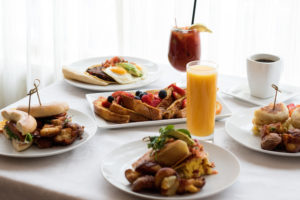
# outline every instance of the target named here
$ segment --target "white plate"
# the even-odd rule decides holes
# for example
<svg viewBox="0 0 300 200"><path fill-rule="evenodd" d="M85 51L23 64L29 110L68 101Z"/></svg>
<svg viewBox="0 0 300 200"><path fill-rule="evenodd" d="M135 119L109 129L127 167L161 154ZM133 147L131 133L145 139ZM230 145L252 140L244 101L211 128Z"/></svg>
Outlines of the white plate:
<svg viewBox="0 0 300 200"><path fill-rule="evenodd" d="M265 106L269 104L274 101L274 97L262 99L263 98L259 98L252 96L251 97L250 91L248 85L240 85L229 90L221 91L226 94L234 97L243 101L245 101L251 103L255 105L261 106ZM277 102L283 102L296 96L300 94L299 93L295 87L291 86L282 86L282 88L280 88L282 92L277 94L279 95L277 97Z"/></svg>
<svg viewBox="0 0 300 200"><path fill-rule="evenodd" d="M106 97L110 96L113 92L106 92L104 93L96 93L86 94L86 98L89 104L93 114L95 121L99 128L113 129L116 128L136 127L141 126L151 126L158 125L171 124L184 123L186 122L186 118L167 119L159 120L148 121L136 122L132 122L120 124L110 122L106 121L97 115L95 114L94 110L93 101L94 101L100 96ZM217 96L217 100L222 104L222 110L220 114L216 115L216 120L220 120L227 117L231 116L231 112L227 105L225 104L223 99L221 97ZM145 90L140 90L143 91L151 90L152 89L147 89Z"/></svg>
<svg viewBox="0 0 300 200"><path fill-rule="evenodd" d="M67 152L76 148L87 142L94 135L97 130L97 127L93 119L85 114L76 110L72 109L68 110L68 115L72 116L72 120L74 123L78 123L80 125L84 126L84 132L82 136L82 139L78 139L72 144L68 146L58 146L52 147L50 148L40 149L34 145L33 145L28 149L22 152L16 152L12 146L11 141L7 139L6 138L3 134L0 134L0 155L11 157L29 158L38 157L43 157L55 155Z"/></svg>
<svg viewBox="0 0 300 200"><path fill-rule="evenodd" d="M144 154L147 150L147 144L141 141L136 141L121 146L117 148L110 153L106 155L102 161L101 171L105 179L114 186L123 191L136 196L144 198L153 199L196 199L207 197L213 195L222 191L230 186L234 183L238 176L240 171L240 166L237 158L230 152L214 144L205 142L201 142L204 146L205 151L209 153L210 159L211 161L215 162L216 167L215 168L219 174L206 176L206 183L200 192L192 194L179 195L168 197L163 196L157 193L152 193L146 192L140 193L134 192L131 190L129 182L125 178L124 172L126 169L131 168L131 164Z"/></svg>
<svg viewBox="0 0 300 200"><path fill-rule="evenodd" d="M256 151L274 155L293 157L298 157L300 156L300 152L296 153L291 153L274 151L270 151L262 149L260 145L261 141L260 137L253 134L251 128L252 130L252 120L254 115L254 111L260 107L258 107L254 108L248 109L239 113L236 113L231 116L226 122L225 129L228 135L237 142L242 145L246 147Z"/></svg>
<svg viewBox="0 0 300 200"><path fill-rule="evenodd" d="M76 87L77 87L90 90L101 91L107 91L126 90L138 88L145 86L153 82L159 78L160 74L160 68L154 63L145 59L125 56L121 56L126 60L128 60L128 61L137 63L137 64L142 66L147 72L146 78L144 80L140 80L134 83L126 84L122 85L118 84L112 84L105 86L94 85L80 82L78 81L68 79L64 79L66 82ZM89 67L96 64L101 64L99 63L106 62L104 61L111 58L114 56L109 56L105 57L97 57L85 59L75 62L67 66L69 67L79 71L84 72Z"/></svg>

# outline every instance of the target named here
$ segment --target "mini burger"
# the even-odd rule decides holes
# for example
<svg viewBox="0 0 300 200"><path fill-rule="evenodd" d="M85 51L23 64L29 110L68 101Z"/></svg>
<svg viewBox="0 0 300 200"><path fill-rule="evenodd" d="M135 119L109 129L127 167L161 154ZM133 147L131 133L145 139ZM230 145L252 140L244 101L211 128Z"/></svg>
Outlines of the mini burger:
<svg viewBox="0 0 300 200"><path fill-rule="evenodd" d="M81 136L84 131L84 127L77 124L71 122L71 117L66 114L69 109L69 105L65 102L53 102L47 104L31 106L30 111L30 115L36 119L37 123L36 131L34 133L34 143L40 148L47 148L51 147L55 145L69 145L73 143L77 138ZM16 110L23 111L27 111L29 106L19 106Z"/></svg>
<svg viewBox="0 0 300 200"><path fill-rule="evenodd" d="M4 119L7 120L5 127L3 132L6 137L12 141L12 144L16 151L23 151L27 149L32 145L33 141L33 132L36 130L37 126L37 122L35 118L23 111L11 109L7 110L3 110L1 114Z"/></svg>
<svg viewBox="0 0 300 200"><path fill-rule="evenodd" d="M274 105L273 103L272 103L267 106L263 107L259 109L254 112L254 117L252 122L253 124L253 130L254 134L259 135L262 128L265 125L281 122L279 123L283 123L287 121L289 117L289 112L287 106L283 103L279 103L275 105L275 109L273 109Z"/></svg>

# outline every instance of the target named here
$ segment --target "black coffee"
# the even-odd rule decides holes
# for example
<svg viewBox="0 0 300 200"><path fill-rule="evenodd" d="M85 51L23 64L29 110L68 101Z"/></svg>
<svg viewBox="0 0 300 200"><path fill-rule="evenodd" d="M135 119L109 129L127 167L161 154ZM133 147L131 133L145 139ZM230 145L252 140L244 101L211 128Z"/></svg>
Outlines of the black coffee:
<svg viewBox="0 0 300 200"><path fill-rule="evenodd" d="M262 59L258 59L255 61L259 62L263 62L268 63L273 62L275 61L268 59L263 59L265 58Z"/></svg>

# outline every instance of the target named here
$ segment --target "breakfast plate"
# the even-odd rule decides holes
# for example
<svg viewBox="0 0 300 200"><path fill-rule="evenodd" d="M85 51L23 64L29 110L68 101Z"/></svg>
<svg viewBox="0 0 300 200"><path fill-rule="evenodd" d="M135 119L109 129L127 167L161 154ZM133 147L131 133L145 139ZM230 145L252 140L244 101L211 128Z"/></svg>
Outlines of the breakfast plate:
<svg viewBox="0 0 300 200"><path fill-rule="evenodd" d="M147 85L153 82L159 78L160 73L160 69L158 65L148 60L140 58L133 57L123 56L124 59L138 64L144 68L146 72L146 78L142 80L139 80L136 82L128 84L114 84L103 86L98 85L94 85L77 81L68 79L64 79L67 83L80 88L97 91L105 91L126 90L133 89L142 87ZM69 65L67 65L68 68L73 69L77 71L85 72L86 69L93 65L102 63L106 61L108 59L112 58L114 56L108 56L104 57L96 57L80 60Z"/></svg>
<svg viewBox="0 0 300 200"><path fill-rule="evenodd" d="M87 115L81 112L74 109L70 109L68 112L68 115L72 116L72 121L80 124L84 126L84 132L81 139L77 140L72 144L68 146L57 146L49 148L40 149L36 146L32 146L28 149L26 151L20 152L15 151L11 144L11 142L5 138L4 134L0 134L0 155L4 156L13 157L25 158L42 157L51 156L67 152L72 150L80 146L85 143L92 138L96 131L97 131L97 127L93 119Z"/></svg>
<svg viewBox="0 0 300 200"><path fill-rule="evenodd" d="M131 190L129 182L125 179L124 172L127 168L131 168L131 164L147 151L147 146L142 140L136 141L125 144L117 148L110 153L107 154L102 161L101 171L105 179L111 184L115 187L125 192L138 197L150 199L198 199L207 197L215 194L220 192L224 190L233 184L238 177L240 170L240 165L238 159L230 152L214 144L200 141L202 145L203 143L204 148L209 154L210 158L216 165L216 169L219 174L207 176L205 185L200 192L191 194L179 195L167 197L159 194L152 193L148 192L138 193Z"/></svg>
<svg viewBox="0 0 300 200"><path fill-rule="evenodd" d="M111 95L113 93L109 92L106 92L102 93L94 93L86 94L86 98L92 111L93 115L94 118L99 128L111 129L118 128L136 127L143 126L151 126L169 124L185 123L186 122L186 118L177 118L169 119L157 120L147 121L135 122L125 123L119 124L106 121L97 115L95 114L94 109L93 102L100 96L107 97ZM216 120L220 120L225 118L231 116L231 112L227 105L225 103L223 99L219 96L217 96L217 100L222 104L222 110L220 114L216 115ZM143 91L147 91L145 90L140 90ZM134 91L129 91L132 92L136 92Z"/></svg>
<svg viewBox="0 0 300 200"><path fill-rule="evenodd" d="M261 139L259 136L255 136L252 132L252 126L253 128L252 120L254 115L254 111L258 109L258 107L254 108L248 109L238 113L233 114L226 122L225 129L227 134L234 140L240 144L252 150L268 154L291 157L300 157L300 152L296 153L290 153L277 151L273 151L265 150L261 148Z"/></svg>
<svg viewBox="0 0 300 200"><path fill-rule="evenodd" d="M248 102L254 104L254 105L263 106L267 105L274 100L274 97L266 98L264 99L252 96L250 93L250 89L249 89L248 85L244 84L246 85L240 85L227 90L225 90L221 91L225 94L229 95L240 100ZM297 93L297 89L291 86L282 86L282 88L280 88L282 92L278 95L277 100L279 102L284 102L300 94L298 91Z"/></svg>

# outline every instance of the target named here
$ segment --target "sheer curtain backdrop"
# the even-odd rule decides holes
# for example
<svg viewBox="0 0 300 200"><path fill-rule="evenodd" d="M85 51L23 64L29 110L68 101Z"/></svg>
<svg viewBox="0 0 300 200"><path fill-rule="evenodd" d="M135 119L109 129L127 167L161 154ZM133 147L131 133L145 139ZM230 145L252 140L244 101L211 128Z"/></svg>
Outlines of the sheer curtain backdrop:
<svg viewBox="0 0 300 200"><path fill-rule="evenodd" d="M35 78L40 78L42 88L63 77L60 70L62 65L87 57L113 55L126 55L147 58L159 63L168 64L167 55L170 31L176 17L178 24L189 24L191 19L193 0L63 0L0 0L0 108L26 95L26 91L30 89ZM220 73L241 76L246 76L245 60L249 55L262 52L276 54L283 58L285 68L282 81L286 83L300 86L298 60L300 52L300 0L290 0L198 0L196 17L195 22L201 22L213 30L213 34L202 33L202 58L216 61L220 67Z"/></svg>

